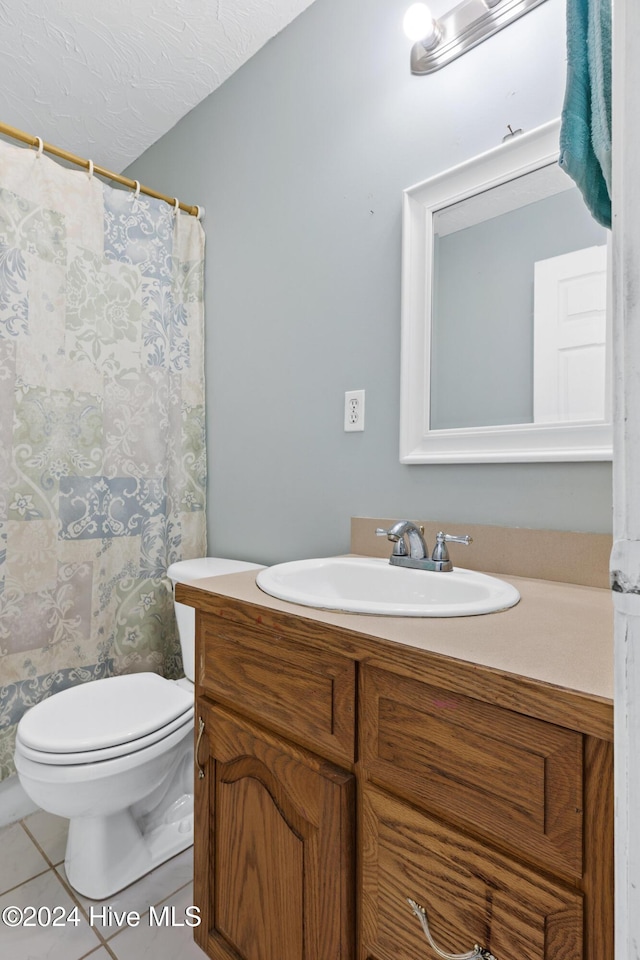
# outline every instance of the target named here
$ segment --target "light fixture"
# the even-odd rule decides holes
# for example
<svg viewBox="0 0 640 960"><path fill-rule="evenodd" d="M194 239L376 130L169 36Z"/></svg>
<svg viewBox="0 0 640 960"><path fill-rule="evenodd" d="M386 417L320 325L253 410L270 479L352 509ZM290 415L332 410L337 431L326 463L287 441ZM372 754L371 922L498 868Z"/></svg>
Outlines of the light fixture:
<svg viewBox="0 0 640 960"><path fill-rule="evenodd" d="M415 43L420 43L425 51L434 50L441 38L441 34L437 23L425 3L414 3L408 9L404 17L403 26L405 34Z"/></svg>
<svg viewBox="0 0 640 960"><path fill-rule="evenodd" d="M414 43L411 53L411 72L418 75L434 72L545 1L541 0L464 0L436 21L425 3L415 3L408 9L403 22L405 33Z"/></svg>

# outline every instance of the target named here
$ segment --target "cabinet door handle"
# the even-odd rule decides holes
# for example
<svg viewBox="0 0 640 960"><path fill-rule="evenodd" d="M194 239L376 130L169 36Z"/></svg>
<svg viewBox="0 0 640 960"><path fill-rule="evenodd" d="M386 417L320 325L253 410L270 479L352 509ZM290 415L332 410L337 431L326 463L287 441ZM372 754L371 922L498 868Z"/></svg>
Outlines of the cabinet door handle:
<svg viewBox="0 0 640 960"><path fill-rule="evenodd" d="M199 749L205 727L205 723L201 716L198 718L199 728L195 751L195 761L198 771L198 775L199 779L205 779L205 771L199 760Z"/></svg>
<svg viewBox="0 0 640 960"><path fill-rule="evenodd" d="M421 925L427 940L437 955L444 960L498 960L491 952L485 948L475 945L473 951L462 954L452 954L444 952L437 946L432 937L429 928L427 914L425 908L412 899L408 898L408 902Z"/></svg>

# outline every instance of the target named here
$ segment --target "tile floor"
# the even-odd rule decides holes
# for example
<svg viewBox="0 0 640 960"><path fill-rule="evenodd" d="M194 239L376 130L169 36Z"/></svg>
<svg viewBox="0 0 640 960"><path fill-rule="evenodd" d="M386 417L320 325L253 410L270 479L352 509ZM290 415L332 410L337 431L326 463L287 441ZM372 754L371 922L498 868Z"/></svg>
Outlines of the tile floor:
<svg viewBox="0 0 640 960"><path fill-rule="evenodd" d="M64 907L67 912L78 906L79 923L60 926L9 927L0 919L0 956L17 960L133 960L205 960L205 954L193 943L191 926L153 925L153 918L168 919L172 911L161 912L165 906L172 908L176 923L184 923L186 907L193 904L192 877L193 861L192 848L175 857L135 883L102 903L79 896L67 883L64 870L67 820L39 811L18 822L0 829L0 918L6 907ZM113 917L124 911L136 911L141 917L139 925L118 927ZM113 919L110 924L101 922L101 917ZM47 911L40 914L46 922ZM104 908L112 908L111 915Z"/></svg>

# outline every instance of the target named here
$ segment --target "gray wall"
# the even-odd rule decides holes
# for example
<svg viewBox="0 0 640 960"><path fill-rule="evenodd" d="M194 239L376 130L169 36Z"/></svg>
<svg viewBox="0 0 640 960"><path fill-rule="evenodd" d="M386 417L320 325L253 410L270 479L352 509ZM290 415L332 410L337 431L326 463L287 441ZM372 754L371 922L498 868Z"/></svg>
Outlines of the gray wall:
<svg viewBox="0 0 640 960"><path fill-rule="evenodd" d="M499 143L508 125L530 129L560 114L564 80L564 2L551 0L432 77L411 77L408 66L409 46L400 25L409 0L318 0L128 169L130 175L169 194L206 207L207 254L206 283L209 469L209 552L267 562L347 550L350 515L415 516L523 526L604 532L610 530L611 482L608 464L412 466L399 464L399 403L401 190ZM366 388L366 431L343 433L344 390Z"/></svg>

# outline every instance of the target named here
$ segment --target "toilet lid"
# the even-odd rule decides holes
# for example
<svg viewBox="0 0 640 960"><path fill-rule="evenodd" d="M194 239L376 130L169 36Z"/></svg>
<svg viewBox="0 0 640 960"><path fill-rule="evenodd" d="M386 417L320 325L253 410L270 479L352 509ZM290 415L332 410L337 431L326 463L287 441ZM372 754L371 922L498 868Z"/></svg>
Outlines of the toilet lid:
<svg viewBox="0 0 640 960"><path fill-rule="evenodd" d="M41 764L65 766L74 766L91 763L95 764L125 756L130 756L155 745L161 741L171 740L174 733L192 734L194 709L193 708L184 715L177 718L166 726L147 735L129 742L115 745L98 750L78 751L68 753L43 751L36 750L23 743L18 732L16 739L16 752L28 759Z"/></svg>
<svg viewBox="0 0 640 960"><path fill-rule="evenodd" d="M25 714L19 724L18 732L21 742L34 750L46 753L71 754L99 750L128 743L158 731L182 717L186 720L193 707L193 695L175 683L152 673L139 673L94 681L69 688L41 702Z"/></svg>

